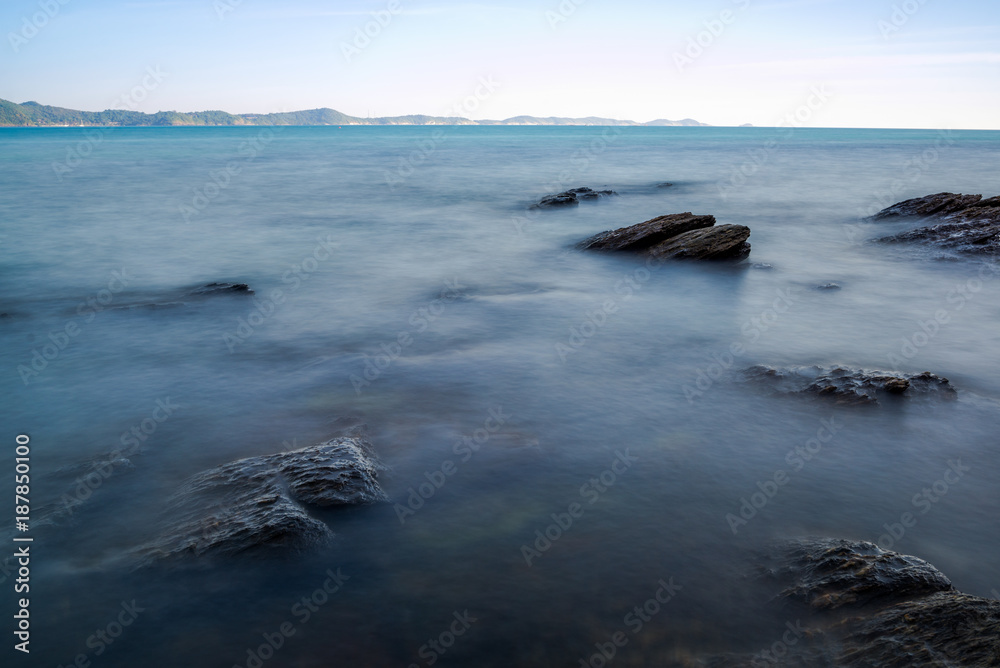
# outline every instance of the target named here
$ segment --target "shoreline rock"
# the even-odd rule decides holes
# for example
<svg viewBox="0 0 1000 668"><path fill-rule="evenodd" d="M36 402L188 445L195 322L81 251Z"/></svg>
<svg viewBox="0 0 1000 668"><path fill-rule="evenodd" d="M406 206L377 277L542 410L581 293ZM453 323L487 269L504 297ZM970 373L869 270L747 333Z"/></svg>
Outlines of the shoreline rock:
<svg viewBox="0 0 1000 668"><path fill-rule="evenodd" d="M1000 602L956 592L949 579L935 567L919 558L885 550L870 542L823 538L805 538L779 544L759 567L763 577L780 590L771 602L800 617L795 625L796 643L786 643L780 665L845 667L900 666L927 668L942 666L990 667L1000 665ZM708 657L700 664L723 668L749 668L765 664L760 655L726 655Z"/></svg>
<svg viewBox="0 0 1000 668"><path fill-rule="evenodd" d="M743 259L750 254L750 245L747 241L750 235L750 229L741 225L716 225L716 217L709 215L697 215L687 212L660 216L636 225L600 233L581 242L576 246L582 250L637 253L660 259Z"/></svg>
<svg viewBox="0 0 1000 668"><path fill-rule="evenodd" d="M312 516L307 508L367 505L389 500L377 482L378 473L384 469L377 459L369 442L361 436L337 438L314 446L292 451L237 460L200 473L189 479L168 503L166 523L159 537L134 552L141 566L162 560L211 554L234 555L256 549L282 549L303 550L332 538L333 534L326 523Z"/></svg>
<svg viewBox="0 0 1000 668"><path fill-rule="evenodd" d="M965 254L982 255L1000 254L1000 197L984 199L982 195L968 195L949 193L940 193L897 203L870 217L872 221L879 221L910 218L922 218L937 219L940 223L877 239L877 243L900 243L911 242L928 244Z"/></svg>
<svg viewBox="0 0 1000 668"><path fill-rule="evenodd" d="M928 372L917 374L907 374L889 371L858 369L839 367L804 366L781 368L758 364L743 371L743 379L768 385L776 393L804 395L831 401L838 405L862 405L879 406L881 401L890 396L901 397L911 397L915 395L930 395L947 400L957 399L957 392L947 379Z"/></svg>

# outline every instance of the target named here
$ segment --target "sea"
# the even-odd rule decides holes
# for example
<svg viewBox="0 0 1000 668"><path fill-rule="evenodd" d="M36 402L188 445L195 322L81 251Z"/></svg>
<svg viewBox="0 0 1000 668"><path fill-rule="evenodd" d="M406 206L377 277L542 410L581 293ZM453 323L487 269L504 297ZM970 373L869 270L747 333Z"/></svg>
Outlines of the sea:
<svg viewBox="0 0 1000 668"><path fill-rule="evenodd" d="M987 258L957 257L925 246L872 243L921 223L911 220L872 222L867 217L894 202L938 192L1000 195L1000 132L781 128L334 126L326 127L0 128L0 481L3 510L4 637L13 646L18 599L30 597L30 658L5 647L14 665L261 667L398 666L688 666L712 654L768 651L796 617L774 601L758 560L777 541L809 536L866 540L931 562L965 593L993 597L1000 586L1000 442L1000 274ZM170 516L170 499L192 475L236 459L308 447L343 434L364 428L382 464L386 504L314 512L336 534L330 542L297 552L278 549L176 560L138 568L131 554L154 539ZM752 228L747 261L650 263L639 257L582 252L575 245L594 234L682 211ZM958 389L958 401L905 398L870 408L773 393L741 373L752 365L843 367L937 373ZM576 187L614 190L616 195L561 209L531 209L541 197ZM30 476L28 531L15 526L15 457L27 450ZM16 548L30 545L30 593L17 593ZM247 284L253 292L191 293L212 283ZM92 462L127 458L95 474Z"/></svg>

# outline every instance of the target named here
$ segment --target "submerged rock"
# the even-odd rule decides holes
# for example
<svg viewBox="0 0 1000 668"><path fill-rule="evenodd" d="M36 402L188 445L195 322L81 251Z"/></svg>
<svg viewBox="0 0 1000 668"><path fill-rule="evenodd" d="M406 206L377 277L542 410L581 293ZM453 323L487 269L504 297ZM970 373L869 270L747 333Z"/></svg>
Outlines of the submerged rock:
<svg viewBox="0 0 1000 668"><path fill-rule="evenodd" d="M967 195L948 193L940 193L898 203L874 215L871 220L877 221L911 217L930 218L940 220L937 224L878 239L877 242L890 243L914 242L929 244L967 254L1000 254L1000 197L983 199L982 195Z"/></svg>
<svg viewBox="0 0 1000 668"><path fill-rule="evenodd" d="M800 617L792 626L795 642L784 644L780 665L872 668L876 666L927 668L943 666L987 667L1000 665L1000 602L955 592L950 580L932 565L918 558L884 550L871 542L818 538L808 538L781 543L759 566L778 592L771 603L783 606L785 614ZM728 668L772 665L764 656L729 655L705 658L700 665Z"/></svg>
<svg viewBox="0 0 1000 668"><path fill-rule="evenodd" d="M661 216L632 226L601 233L581 242L577 247L589 250L636 252L662 259L742 259L750 253L750 244L746 242L750 234L749 228L739 225L727 225L715 226L716 218L710 215L695 215L689 212Z"/></svg>
<svg viewBox="0 0 1000 668"><path fill-rule="evenodd" d="M214 282L192 289L188 294L191 296L209 296L221 294L247 294L251 295L255 292L246 283L222 283Z"/></svg>
<svg viewBox="0 0 1000 668"><path fill-rule="evenodd" d="M841 405L879 405L879 400L887 395L906 396L925 394L947 399L957 399L957 393L948 380L929 372L917 374L902 374L896 372L835 367L808 366L781 368L759 365L744 370L743 375L748 380L764 383L779 393L809 395L832 401Z"/></svg>
<svg viewBox="0 0 1000 668"><path fill-rule="evenodd" d="M232 555L259 548L304 549L328 539L333 535L326 523L312 516L306 507L352 506L377 503L388 499L377 482L378 472L384 469L377 461L370 444L362 437L342 437L317 445L293 451L238 460L206 471L189 479L168 504L166 526L160 538L136 551L142 564L166 558L212 554Z"/></svg>
<svg viewBox="0 0 1000 668"><path fill-rule="evenodd" d="M578 205L580 200L594 200L604 197L618 196L616 192L611 190L594 190L588 187L582 187L565 191L557 194L544 197L536 204L531 208L554 208Z"/></svg>

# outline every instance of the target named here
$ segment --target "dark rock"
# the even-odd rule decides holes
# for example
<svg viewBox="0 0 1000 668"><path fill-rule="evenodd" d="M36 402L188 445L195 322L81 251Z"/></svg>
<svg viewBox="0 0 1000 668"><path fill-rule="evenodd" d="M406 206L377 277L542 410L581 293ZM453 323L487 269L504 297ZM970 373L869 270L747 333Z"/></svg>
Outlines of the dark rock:
<svg viewBox="0 0 1000 668"><path fill-rule="evenodd" d="M939 193L897 203L875 214L871 219L875 221L901 217L927 217L936 215L941 216L960 211L983 200L981 195L966 195L950 193Z"/></svg>
<svg viewBox="0 0 1000 668"><path fill-rule="evenodd" d="M817 286L816 287L817 290L840 290L841 286L836 283L829 283Z"/></svg>
<svg viewBox="0 0 1000 668"><path fill-rule="evenodd" d="M941 666L985 667L1000 666L1000 602L955 592L947 577L924 560L881 549L870 542L829 539L802 539L783 543L767 556L761 568L779 591L772 601L783 606L801 606L796 643L785 643L780 665L786 666L937 668ZM761 656L726 655L704 658L702 665L729 668L764 665Z"/></svg>
<svg viewBox="0 0 1000 668"><path fill-rule="evenodd" d="M885 209L872 217L873 221L915 216L939 219L938 224L875 240L882 243L916 242L929 244L967 254L1000 254L1000 197L994 197L984 200L981 195L964 195L946 193L905 201Z"/></svg>
<svg viewBox="0 0 1000 668"><path fill-rule="evenodd" d="M743 259L749 255L751 248L747 240L751 233L749 228L741 225L723 225L715 227L695 230L681 234L649 249L648 254L660 259Z"/></svg>
<svg viewBox="0 0 1000 668"><path fill-rule="evenodd" d="M531 208L554 208L572 206L578 205L580 200L594 200L604 197L609 197L619 195L615 191L609 190L604 190L596 191L587 187L581 187L568 190L554 195L546 196Z"/></svg>
<svg viewBox="0 0 1000 668"><path fill-rule="evenodd" d="M881 395L912 396L919 394L926 394L945 399L955 399L958 395L947 379L928 372L917 374L903 374L894 372L819 366L778 368L760 365L744 370L744 377L750 380L765 383L778 393L811 395L831 400L840 405L878 405Z"/></svg>
<svg viewBox="0 0 1000 668"><path fill-rule="evenodd" d="M886 551L871 542L828 539L799 539L780 546L777 551L777 564L769 570L783 587L778 597L800 602L815 610L832 610L844 607L860 607L876 601L896 601L916 596L952 590L952 583L940 571L921 559Z"/></svg>
<svg viewBox="0 0 1000 668"><path fill-rule="evenodd" d="M665 215L628 227L602 233L588 239L581 243L579 247L586 250L627 251L637 252L647 250L660 243L686 232L714 226L716 222L715 217L710 215L697 216L687 211L687 213Z"/></svg>
<svg viewBox="0 0 1000 668"><path fill-rule="evenodd" d="M577 247L587 250L638 252L661 259L736 259L746 257L750 251L750 245L746 241L750 234L750 229L739 225L715 226L716 218L710 215L695 215L689 212L662 216L628 227L602 233L581 242Z"/></svg>
<svg viewBox="0 0 1000 668"><path fill-rule="evenodd" d="M208 296L220 294L246 294L251 295L255 293L247 284L241 283L222 283L214 282L196 288L187 293L191 296Z"/></svg>
<svg viewBox="0 0 1000 668"><path fill-rule="evenodd" d="M875 240L882 243L917 242L930 244L968 254L1000 254L1000 217L996 220L975 220L960 222L946 223L914 230Z"/></svg>
<svg viewBox="0 0 1000 668"><path fill-rule="evenodd" d="M135 554L143 565L163 559L210 554L231 555L255 549L274 548L301 550L329 539L333 535L326 523L312 516L306 506L326 507L370 504L388 500L377 481L378 472L382 470L368 442L363 437L342 437L304 449L235 461L198 474L189 480L168 504L166 527L159 538L137 550Z"/></svg>
<svg viewBox="0 0 1000 668"><path fill-rule="evenodd" d="M656 186L658 188L668 188L673 186L675 184L667 182L663 182L665 183L661 183Z"/></svg>

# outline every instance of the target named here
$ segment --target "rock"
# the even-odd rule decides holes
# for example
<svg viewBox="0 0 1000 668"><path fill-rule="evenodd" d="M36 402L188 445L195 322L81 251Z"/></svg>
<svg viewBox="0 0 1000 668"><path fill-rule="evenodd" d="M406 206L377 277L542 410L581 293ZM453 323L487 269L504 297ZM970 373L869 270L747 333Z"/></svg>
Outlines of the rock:
<svg viewBox="0 0 1000 668"><path fill-rule="evenodd" d="M939 193L897 203L875 214L871 219L876 221L902 217L927 217L936 215L940 216L961 211L983 199L981 195L966 195L950 193Z"/></svg>
<svg viewBox="0 0 1000 668"><path fill-rule="evenodd" d="M871 542L828 539L800 539L789 542L778 547L777 565L769 569L773 576L784 588L778 593L779 598L797 601L814 610L833 610L845 607L860 607L875 602L895 601L954 589L950 580L930 564L918 558L886 551Z"/></svg>
<svg viewBox="0 0 1000 668"><path fill-rule="evenodd" d="M749 228L739 225L729 225L715 226L716 218L710 215L695 215L689 212L661 216L632 226L598 234L581 242L577 247L586 250L637 252L660 259L737 259L746 257L750 251L750 244L746 242L750 234Z"/></svg>
<svg viewBox="0 0 1000 668"><path fill-rule="evenodd" d="M817 286L816 287L817 290L840 290L841 286L836 283L829 283Z"/></svg>
<svg viewBox="0 0 1000 668"><path fill-rule="evenodd" d="M554 195L546 196L531 208L554 208L578 205L580 200L594 200L604 197L609 197L619 195L615 191L609 190L604 190L596 191L587 187L581 187L565 191Z"/></svg>
<svg viewBox="0 0 1000 668"><path fill-rule="evenodd" d="M924 394L950 400L957 398L957 393L948 380L929 372L918 374L901 374L896 372L821 366L778 368L760 365L746 369L743 373L745 379L764 383L779 393L809 395L833 401L840 405L879 405L879 398L884 395L909 396Z"/></svg>
<svg viewBox="0 0 1000 668"><path fill-rule="evenodd" d="M166 524L160 537L137 550L135 555L143 566L162 559L211 554L232 555L256 549L275 548L302 550L329 539L333 535L326 523L312 516L307 507L355 506L386 501L386 496L377 482L378 472L384 469L377 461L370 444L362 437L342 437L317 445L293 451L238 460L206 471L191 478L168 503Z"/></svg>
<svg viewBox="0 0 1000 668"><path fill-rule="evenodd" d="M967 254L1000 254L1000 197L983 199L981 195L965 195L949 193L940 193L935 195L904 201L887 208L871 217L874 221L907 217L935 218L941 221L937 224L909 231L875 240L882 243L916 242L929 244Z"/></svg>
<svg viewBox="0 0 1000 668"><path fill-rule="evenodd" d="M208 296L222 294L244 294L251 295L255 293L246 283L222 283L214 282L193 289L187 293L191 296Z"/></svg>
<svg viewBox="0 0 1000 668"><path fill-rule="evenodd" d="M746 258L750 253L751 248L747 240L751 233L749 228L741 225L723 225L714 227L687 232L672 238L648 250L651 256L661 259L702 259L713 260Z"/></svg>
<svg viewBox="0 0 1000 668"><path fill-rule="evenodd" d="M809 538L785 542L775 548L760 567L778 592L772 602L784 607L780 615L798 617L794 625L797 642L785 643L780 665L864 668L895 666L910 668L936 668L940 666L986 667L1000 665L1000 602L955 592L949 579L930 564L918 558L888 551L866 541ZM702 665L730 668L763 665L760 655L744 656L730 654L704 658Z"/></svg>
<svg viewBox="0 0 1000 668"><path fill-rule="evenodd" d="M586 250L627 251L634 252L648 250L655 245L686 232L714 226L716 222L715 217L710 215L696 215L685 213L665 215L628 227L602 233L588 239L581 243L579 247Z"/></svg>
<svg viewBox="0 0 1000 668"><path fill-rule="evenodd" d="M657 188L668 188L673 186L675 184L667 182L662 183L656 185Z"/></svg>

